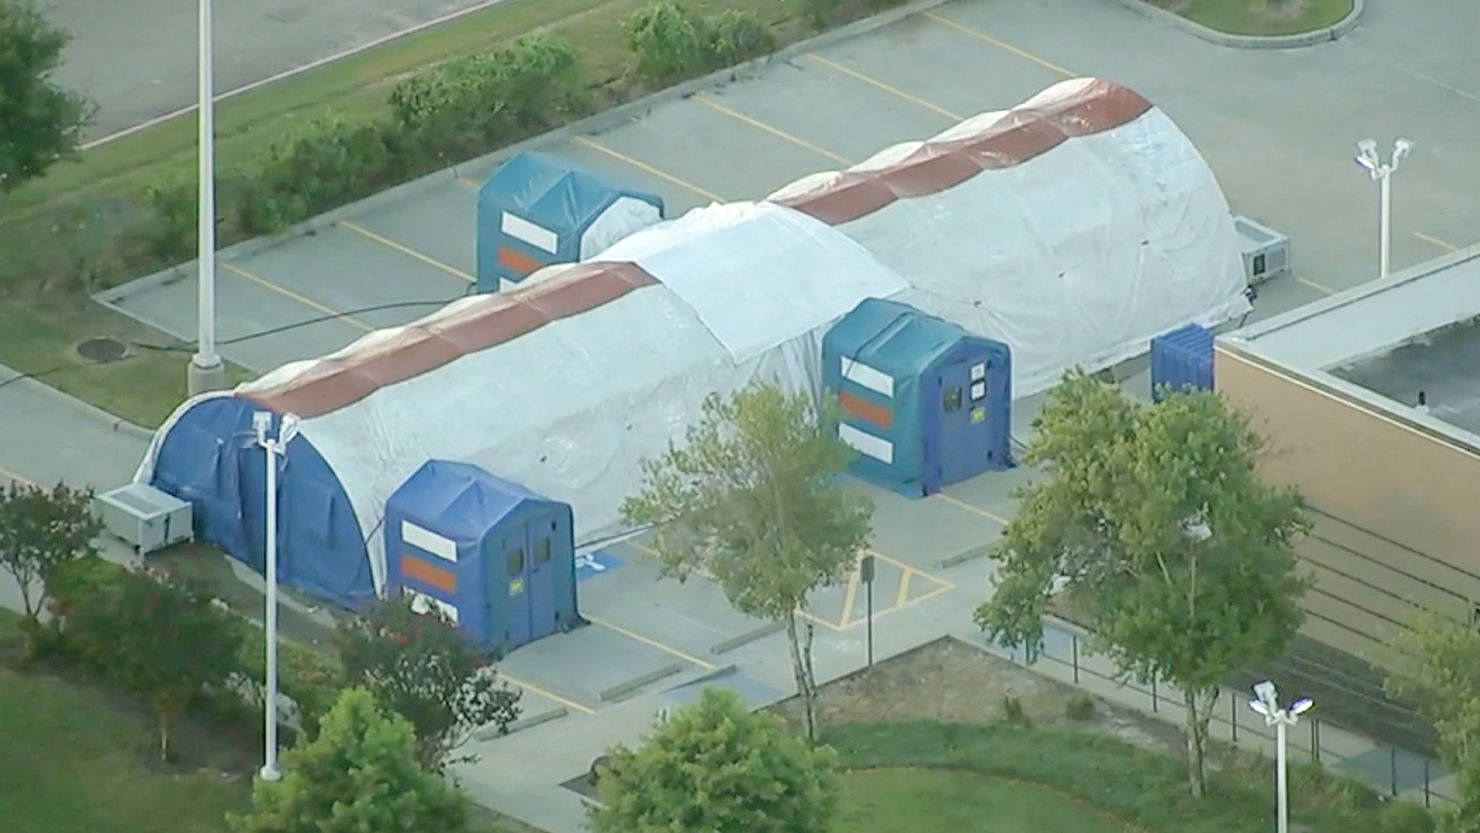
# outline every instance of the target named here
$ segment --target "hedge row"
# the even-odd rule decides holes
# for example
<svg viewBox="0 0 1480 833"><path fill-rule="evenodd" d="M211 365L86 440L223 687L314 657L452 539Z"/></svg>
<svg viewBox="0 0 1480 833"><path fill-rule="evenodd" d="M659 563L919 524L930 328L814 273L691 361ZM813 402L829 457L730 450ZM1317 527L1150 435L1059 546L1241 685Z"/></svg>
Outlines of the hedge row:
<svg viewBox="0 0 1480 833"><path fill-rule="evenodd" d="M576 47L562 38L534 33L495 51L454 59L419 71L393 87L384 114L365 123L329 111L263 149L253 160L217 173L218 243L223 246L252 237L277 233L315 215L424 174L536 134L587 113L591 86ZM0 286L96 290L195 257L197 189L193 176L87 202L50 208L24 220L8 222L0 235L0 246L14 254L0 265ZM702 15L677 0L661 0L629 17L624 26L641 75L651 85L668 84L752 58L775 49L775 35L750 12L731 10ZM802 13L819 28L832 20L841 2L851 2L860 11L894 4L903 0L801 0Z"/></svg>

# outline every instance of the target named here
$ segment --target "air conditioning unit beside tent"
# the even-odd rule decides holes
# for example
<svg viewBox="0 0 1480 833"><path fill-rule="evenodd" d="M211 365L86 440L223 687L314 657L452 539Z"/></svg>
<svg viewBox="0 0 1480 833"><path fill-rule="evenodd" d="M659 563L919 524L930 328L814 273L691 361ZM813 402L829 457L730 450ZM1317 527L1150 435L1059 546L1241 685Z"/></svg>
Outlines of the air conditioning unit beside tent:
<svg viewBox="0 0 1480 833"><path fill-rule="evenodd" d="M1288 276L1292 272L1290 242L1288 236L1241 216L1235 216L1233 221L1239 237L1246 280L1251 287L1277 277Z"/></svg>
<svg viewBox="0 0 1480 833"><path fill-rule="evenodd" d="M147 484L130 483L97 496L94 500L94 508L103 524L108 531L132 545L138 554L143 555L181 542L193 540L192 505Z"/></svg>

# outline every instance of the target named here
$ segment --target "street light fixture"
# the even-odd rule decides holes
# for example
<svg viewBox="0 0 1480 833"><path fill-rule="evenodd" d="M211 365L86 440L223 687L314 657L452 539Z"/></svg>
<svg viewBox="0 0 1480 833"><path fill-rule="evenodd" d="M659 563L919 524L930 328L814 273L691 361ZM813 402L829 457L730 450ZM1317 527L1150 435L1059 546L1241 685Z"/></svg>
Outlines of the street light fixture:
<svg viewBox="0 0 1480 833"><path fill-rule="evenodd" d="M259 773L263 780L275 781L282 777L277 764L277 707L278 685L277 650L277 503L278 499L277 480L278 457L286 458L286 449L298 432L299 420L295 414L284 414L280 420L277 439L268 438L274 415L268 411L257 411L252 415L257 444L264 449L266 470L265 536L266 586L266 674L264 699L265 711L265 762Z"/></svg>
<svg viewBox="0 0 1480 833"><path fill-rule="evenodd" d="M1390 261L1391 176L1400 166L1402 162L1412 151L1414 144L1410 139L1397 138L1390 162L1384 163L1380 160L1376 141L1369 138L1357 142L1356 163L1369 172L1370 178L1380 183L1380 264L1379 277L1388 277Z"/></svg>
<svg viewBox="0 0 1480 833"><path fill-rule="evenodd" d="M1288 823L1287 756L1287 728L1295 726L1300 716L1313 707L1313 700L1306 698L1297 699L1286 708L1279 705L1277 689L1273 683L1266 680L1253 686L1255 698L1250 701L1250 708L1265 718L1266 725L1276 727L1277 760L1276 777L1277 803L1277 833L1287 833Z"/></svg>

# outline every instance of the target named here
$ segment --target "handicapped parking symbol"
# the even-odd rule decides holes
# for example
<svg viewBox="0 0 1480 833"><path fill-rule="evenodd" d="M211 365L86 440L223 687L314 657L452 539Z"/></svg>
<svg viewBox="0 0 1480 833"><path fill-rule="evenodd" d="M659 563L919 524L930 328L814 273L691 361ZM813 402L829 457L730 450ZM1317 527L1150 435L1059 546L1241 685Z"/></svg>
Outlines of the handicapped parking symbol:
<svg viewBox="0 0 1480 833"><path fill-rule="evenodd" d="M578 579L583 579L606 572L617 567L622 563L620 559L605 552L597 551L593 552L576 554L575 563Z"/></svg>

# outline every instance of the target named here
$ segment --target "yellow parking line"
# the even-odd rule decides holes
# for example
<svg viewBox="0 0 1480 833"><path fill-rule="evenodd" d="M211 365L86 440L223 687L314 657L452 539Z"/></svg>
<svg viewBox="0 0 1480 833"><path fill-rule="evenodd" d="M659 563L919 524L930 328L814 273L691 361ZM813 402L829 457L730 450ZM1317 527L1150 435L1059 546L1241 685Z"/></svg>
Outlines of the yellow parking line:
<svg viewBox="0 0 1480 833"><path fill-rule="evenodd" d="M917 605L939 596L956 590L955 586L940 586L904 603L875 612L873 617L876 621L880 618ZM864 624L865 620L859 620L850 624L850 629Z"/></svg>
<svg viewBox="0 0 1480 833"><path fill-rule="evenodd" d="M1421 240L1451 252L1456 251L1460 248L1443 240L1420 232L1413 232L1413 236Z"/></svg>
<svg viewBox="0 0 1480 833"><path fill-rule="evenodd" d="M798 610L797 615L816 624L838 633L844 632L846 628L840 627L835 623L828 621L805 610Z"/></svg>
<svg viewBox="0 0 1480 833"><path fill-rule="evenodd" d="M1005 526L1008 524L1008 520L988 510L974 505L954 497L942 491L935 493L935 496L966 510L987 518Z"/></svg>
<svg viewBox="0 0 1480 833"><path fill-rule="evenodd" d="M849 575L846 586L840 619L838 624L838 628L846 628L852 619L852 611L855 604L860 581L860 573L856 567Z"/></svg>
<svg viewBox="0 0 1480 833"><path fill-rule="evenodd" d="M908 600L911 577L914 571L908 570L902 571L898 586L895 603L895 607L904 605Z"/></svg>
<svg viewBox="0 0 1480 833"><path fill-rule="evenodd" d="M332 316L338 317L355 326L367 332L375 332L374 328L352 316L327 306L251 273L230 262L223 261L219 265L242 278L257 284L269 290L280 294L308 307Z"/></svg>
<svg viewBox="0 0 1480 833"><path fill-rule="evenodd" d="M954 121L961 121L964 117L960 115L870 76L810 51L805 57L824 66L854 78L916 105L942 115Z"/></svg>
<svg viewBox="0 0 1480 833"><path fill-rule="evenodd" d="M712 670L718 666L688 654L659 641L643 635L621 626L583 613L582 616L589 622L669 654L693 664L697 665L706 670Z"/></svg>
<svg viewBox="0 0 1480 833"><path fill-rule="evenodd" d="M978 30L942 16L934 12L925 11L924 16L941 24L955 29L967 35L1029 61L1067 78L1075 77L1076 73Z"/></svg>
<svg viewBox="0 0 1480 833"><path fill-rule="evenodd" d="M695 93L693 99L706 106L741 122L814 152L824 157L846 165L851 163L849 159L753 117L743 114L716 101L711 97L703 93Z"/></svg>
<svg viewBox="0 0 1480 833"><path fill-rule="evenodd" d="M870 549L870 553L879 559L896 567L904 572L919 574L936 584L953 587L955 586L952 582L932 575L914 566L874 550Z"/></svg>
<svg viewBox="0 0 1480 833"><path fill-rule="evenodd" d="M5 467L0 466L0 476L22 484L22 485L40 488L39 484L35 481Z"/></svg>
<svg viewBox="0 0 1480 833"><path fill-rule="evenodd" d="M716 202L727 202L724 198L716 194L661 170L648 164L619 152L584 136L573 136L573 141L612 157L631 166L672 183Z"/></svg>
<svg viewBox="0 0 1480 833"><path fill-rule="evenodd" d="M1335 294L1336 290L1304 277L1297 277L1297 281L1322 293L1328 295Z"/></svg>
<svg viewBox="0 0 1480 833"><path fill-rule="evenodd" d="M517 679L496 668L496 675L517 686L528 690L536 694L586 714L594 714L595 710L579 703L548 691L534 685Z"/></svg>
<svg viewBox="0 0 1480 833"><path fill-rule="evenodd" d="M475 283L474 277L465 272L403 244L372 231L351 221L341 220L338 224L343 227L369 239L408 256L418 260L470 283Z"/></svg>

